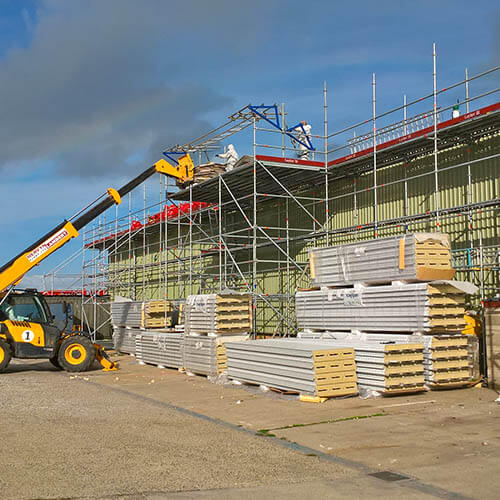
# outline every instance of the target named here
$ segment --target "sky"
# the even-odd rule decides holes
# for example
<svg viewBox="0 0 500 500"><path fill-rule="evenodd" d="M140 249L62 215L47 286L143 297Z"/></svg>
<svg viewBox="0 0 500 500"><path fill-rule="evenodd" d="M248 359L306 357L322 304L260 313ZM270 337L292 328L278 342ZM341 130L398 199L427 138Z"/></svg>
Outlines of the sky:
<svg viewBox="0 0 500 500"><path fill-rule="evenodd" d="M307 119L317 134L323 131L323 82L328 83L328 128L330 132L371 116L372 74L376 74L378 112L401 105L403 93L412 99L432 91L432 42L436 42L439 87L461 80L466 66L472 74L500 64L500 6L495 2L450 0L333 2L325 0L253 0L249 2L223 0L0 0L0 106L3 125L0 129L0 214L0 263L4 263L57 224L72 215L111 186L118 187L156 161L167 146L184 143L223 123L230 114L248 104L286 103L288 124ZM82 246L77 240L49 258L33 272L37 274L48 272ZM252 144L243 137L234 139L240 154L251 152ZM76 262L66 272L79 272Z"/></svg>

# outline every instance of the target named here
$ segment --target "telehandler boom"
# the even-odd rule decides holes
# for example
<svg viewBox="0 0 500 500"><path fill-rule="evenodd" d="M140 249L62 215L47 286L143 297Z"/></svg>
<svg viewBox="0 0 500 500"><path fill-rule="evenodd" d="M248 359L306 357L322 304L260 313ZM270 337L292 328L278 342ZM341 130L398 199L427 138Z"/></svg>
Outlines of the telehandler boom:
<svg viewBox="0 0 500 500"><path fill-rule="evenodd" d="M115 204L120 204L122 198L153 175L159 173L185 181L193 179L194 165L188 153L179 158L177 166L161 159L118 190L110 188L96 200L69 219L64 221L0 268L0 372L4 371L12 358L49 359L54 366L72 372L88 371L96 358L106 371L118 369L116 363L111 362L101 346L93 343L89 337L81 333L66 333L55 326L51 312L43 296L35 290L13 290L25 274L69 241L79 235L79 230Z"/></svg>

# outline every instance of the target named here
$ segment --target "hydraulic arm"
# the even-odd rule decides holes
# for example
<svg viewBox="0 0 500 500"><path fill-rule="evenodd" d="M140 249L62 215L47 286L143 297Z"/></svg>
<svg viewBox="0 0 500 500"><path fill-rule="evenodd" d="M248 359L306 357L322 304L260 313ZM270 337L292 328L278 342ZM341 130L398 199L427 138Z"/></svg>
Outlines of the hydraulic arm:
<svg viewBox="0 0 500 500"><path fill-rule="evenodd" d="M113 205L121 203L121 198L126 195L157 172L184 181L192 179L194 166L188 153L179 158L177 167L162 159L160 160L118 190L111 188L92 203L69 219L64 221L0 268L0 294L19 282L27 272L69 241L79 235L78 231Z"/></svg>

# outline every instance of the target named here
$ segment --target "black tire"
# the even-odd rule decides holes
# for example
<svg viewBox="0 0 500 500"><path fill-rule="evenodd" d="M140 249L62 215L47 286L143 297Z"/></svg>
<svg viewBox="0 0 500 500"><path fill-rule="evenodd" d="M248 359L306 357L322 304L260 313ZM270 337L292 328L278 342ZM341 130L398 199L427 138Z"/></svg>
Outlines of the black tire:
<svg viewBox="0 0 500 500"><path fill-rule="evenodd" d="M62 369L69 372L80 372L89 370L92 366L95 360L95 349L90 339L81 335L72 335L61 342L58 352L57 361Z"/></svg>
<svg viewBox="0 0 500 500"><path fill-rule="evenodd" d="M10 345L3 339L0 339L0 373L4 371L5 371L11 360L12 356Z"/></svg>
<svg viewBox="0 0 500 500"><path fill-rule="evenodd" d="M56 368L60 370L62 370L62 368L58 361L57 356L54 357L49 359L50 363Z"/></svg>

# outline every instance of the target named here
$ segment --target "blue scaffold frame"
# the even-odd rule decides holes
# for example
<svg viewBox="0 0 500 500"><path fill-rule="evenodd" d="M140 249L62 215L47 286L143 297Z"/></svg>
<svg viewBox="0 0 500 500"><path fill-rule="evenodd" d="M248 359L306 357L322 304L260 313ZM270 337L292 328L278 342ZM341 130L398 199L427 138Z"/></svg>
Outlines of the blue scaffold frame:
<svg viewBox="0 0 500 500"><path fill-rule="evenodd" d="M270 124L274 127L283 132L294 141L300 144L310 151L314 151L316 150L312 144L310 138L307 134L301 122L293 127L285 130L282 129L280 121L278 108L276 104L268 106L264 105L255 106L253 105L248 105L248 109L253 113ZM298 128L302 128L302 133L306 140L306 143L291 133ZM274 111L274 117L271 118L265 113Z"/></svg>

